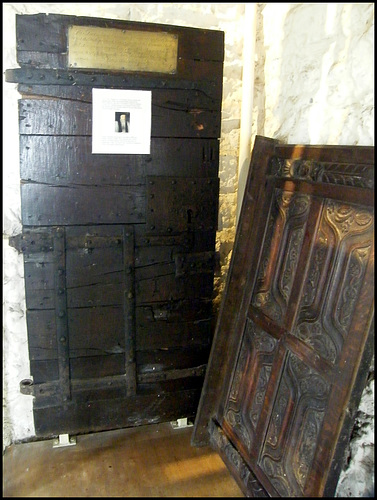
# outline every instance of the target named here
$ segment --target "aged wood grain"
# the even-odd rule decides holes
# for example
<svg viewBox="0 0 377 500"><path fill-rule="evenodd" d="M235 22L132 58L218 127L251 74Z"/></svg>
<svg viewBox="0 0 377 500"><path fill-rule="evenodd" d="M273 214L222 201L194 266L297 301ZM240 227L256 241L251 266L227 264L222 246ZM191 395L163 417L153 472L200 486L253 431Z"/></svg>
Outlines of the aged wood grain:
<svg viewBox="0 0 377 500"><path fill-rule="evenodd" d="M152 138L150 155L91 155L91 137L73 136L49 136L21 135L20 140L20 172L22 181L61 185L139 185L145 184L145 175L168 175L184 177L216 177L218 168L219 148L217 140L210 139Z"/></svg>
<svg viewBox="0 0 377 500"><path fill-rule="evenodd" d="M6 81L17 83L22 98L19 103L21 205L23 233L11 242L24 256L30 370L33 382L26 390L35 397L33 404L37 435L46 437L63 432L88 432L172 420L195 415L212 339L214 320L212 306L213 281L217 257L215 253L219 182L218 177L224 43L224 32L125 21L42 14L34 16L17 16L17 59L21 67L6 70ZM72 25L166 32L178 36L177 70L174 74L68 69L67 29ZM92 88L103 88L149 90L152 94L152 126L150 155L92 154ZM153 203L147 183L152 179L166 179L159 187L163 192L160 203ZM54 236L59 229L65 237L56 246ZM171 181L180 186L180 196L171 196L176 190ZM166 214L174 215L165 226Z"/></svg>
<svg viewBox="0 0 377 500"><path fill-rule="evenodd" d="M224 32L215 30L199 30L189 27L181 27L164 24L147 23L90 17L85 17L50 14L34 14L32 15L17 15L16 20L17 46L18 51L33 50L37 52L64 53L67 49L67 27L71 24L79 26L106 26L110 28L143 30L148 31L161 31L171 33L177 33L180 37L178 57L184 57L194 60L223 61L223 46ZM194 37L196 44L192 43ZM46 38L42 37L45 33Z"/></svg>
<svg viewBox="0 0 377 500"><path fill-rule="evenodd" d="M158 398L156 394L148 395L141 395L134 397L127 397L103 400L90 400L86 402L77 403L73 402L67 406L52 406L47 414L42 407L34 409L36 430L39 436L49 436L58 428L65 429L68 434L77 434L124 427L128 427L173 420L179 418L190 417L194 416L200 393L200 389L193 389L162 393Z"/></svg>
<svg viewBox="0 0 377 500"><path fill-rule="evenodd" d="M96 186L91 188L87 186L59 186L28 183L21 185L21 200L22 220L24 225L45 226L61 225L111 223L124 224L145 222L145 193L141 187L133 186L118 187Z"/></svg>

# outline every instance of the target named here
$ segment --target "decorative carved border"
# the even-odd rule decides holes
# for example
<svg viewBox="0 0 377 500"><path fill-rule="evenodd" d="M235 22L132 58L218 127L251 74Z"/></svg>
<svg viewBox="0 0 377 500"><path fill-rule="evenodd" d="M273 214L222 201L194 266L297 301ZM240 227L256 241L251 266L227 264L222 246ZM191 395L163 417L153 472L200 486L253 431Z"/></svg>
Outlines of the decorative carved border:
<svg viewBox="0 0 377 500"><path fill-rule="evenodd" d="M285 159L275 156L270 159L269 171L272 176L279 177L285 177L300 180L350 186L372 189L374 188L374 169L369 166L358 164L335 163L329 162L321 162L306 160L297 160Z"/></svg>

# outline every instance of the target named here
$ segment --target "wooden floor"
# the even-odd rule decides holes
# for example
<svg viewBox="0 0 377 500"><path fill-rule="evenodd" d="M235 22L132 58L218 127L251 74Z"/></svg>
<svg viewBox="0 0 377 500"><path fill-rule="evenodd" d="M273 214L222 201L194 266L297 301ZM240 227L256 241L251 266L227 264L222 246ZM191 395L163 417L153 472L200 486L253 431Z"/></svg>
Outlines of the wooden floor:
<svg viewBox="0 0 377 500"><path fill-rule="evenodd" d="M218 455L209 448L195 448L190 445L192 427L174 429L170 423L165 423L134 428L77 436L77 445L53 449L53 440L18 444L8 447L3 455L3 497L243 497L242 493Z"/></svg>

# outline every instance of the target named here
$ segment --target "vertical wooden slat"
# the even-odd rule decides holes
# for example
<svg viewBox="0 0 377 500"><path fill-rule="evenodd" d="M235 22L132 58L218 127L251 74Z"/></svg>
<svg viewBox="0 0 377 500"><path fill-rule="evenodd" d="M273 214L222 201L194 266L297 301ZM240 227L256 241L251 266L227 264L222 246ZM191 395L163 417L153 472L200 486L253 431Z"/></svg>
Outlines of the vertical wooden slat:
<svg viewBox="0 0 377 500"><path fill-rule="evenodd" d="M58 227L54 235L55 271L55 298L56 326L58 357L59 379L60 390L63 401L71 400L70 368L69 355L69 339L68 322L67 305L66 282L66 262L65 239L65 227Z"/></svg>
<svg viewBox="0 0 377 500"><path fill-rule="evenodd" d="M124 260L125 282L124 312L125 324L125 360L126 380L127 396L131 396L136 394L136 369L135 346L135 286L134 281L135 277L134 260L134 230L133 226L128 226L124 228L123 240L124 242Z"/></svg>

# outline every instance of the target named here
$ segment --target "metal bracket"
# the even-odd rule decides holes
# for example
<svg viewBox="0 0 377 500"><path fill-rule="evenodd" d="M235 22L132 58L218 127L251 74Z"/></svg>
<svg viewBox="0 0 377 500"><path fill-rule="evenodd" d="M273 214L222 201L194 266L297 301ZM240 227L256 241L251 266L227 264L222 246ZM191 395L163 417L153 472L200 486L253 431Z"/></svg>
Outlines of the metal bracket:
<svg viewBox="0 0 377 500"><path fill-rule="evenodd" d="M61 447L72 446L76 445L76 437L69 437L69 434L60 434L58 439L54 439L53 444L53 448L57 448Z"/></svg>
<svg viewBox="0 0 377 500"><path fill-rule="evenodd" d="M51 235L37 229L32 230L26 230L21 233L16 235L9 238L9 245L14 248L20 253L37 253L39 252L44 253L52 251L54 249L53 244L53 240Z"/></svg>
<svg viewBox="0 0 377 500"><path fill-rule="evenodd" d="M188 421L188 418L180 418L182 419L178 419L175 421L170 422L170 423L174 430L175 429L179 429L184 428L191 427L195 424L192 423L194 422Z"/></svg>

